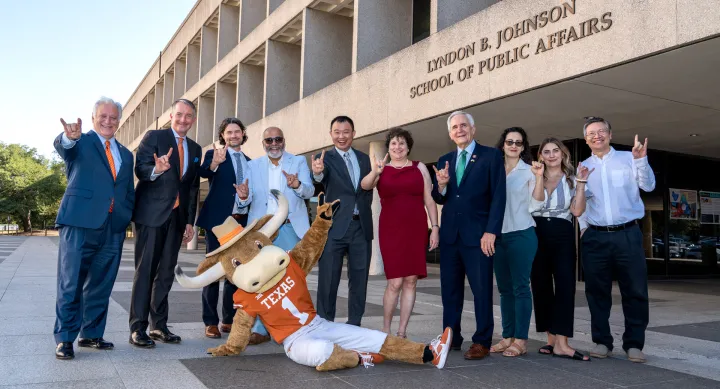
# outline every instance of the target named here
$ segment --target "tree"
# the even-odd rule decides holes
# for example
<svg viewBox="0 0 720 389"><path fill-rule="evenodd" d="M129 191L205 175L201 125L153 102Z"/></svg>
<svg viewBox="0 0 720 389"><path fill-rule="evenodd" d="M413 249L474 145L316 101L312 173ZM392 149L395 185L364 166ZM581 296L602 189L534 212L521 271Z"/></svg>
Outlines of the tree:
<svg viewBox="0 0 720 389"><path fill-rule="evenodd" d="M66 186L66 179L64 173L64 164L57 160L50 160L38 154L36 149L24 145L14 144L7 144L0 142L0 213L3 217L10 216L12 221L22 225L24 231L30 231L34 223L41 223L55 218L62 197Z"/></svg>

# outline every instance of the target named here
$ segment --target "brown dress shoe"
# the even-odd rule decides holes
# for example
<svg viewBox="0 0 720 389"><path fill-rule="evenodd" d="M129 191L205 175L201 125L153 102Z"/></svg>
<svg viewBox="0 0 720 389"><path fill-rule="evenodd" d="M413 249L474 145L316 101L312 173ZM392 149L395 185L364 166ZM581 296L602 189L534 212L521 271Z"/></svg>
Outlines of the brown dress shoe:
<svg viewBox="0 0 720 389"><path fill-rule="evenodd" d="M210 325L205 327L205 336L209 338L221 338L221 335L219 330L217 326L213 325Z"/></svg>
<svg viewBox="0 0 720 389"><path fill-rule="evenodd" d="M232 324L227 324L223 323L221 324L220 325L220 331L224 332L225 333L229 333L231 332Z"/></svg>
<svg viewBox="0 0 720 389"><path fill-rule="evenodd" d="M255 345L270 341L271 337L268 335L261 335L258 333L252 333L249 339L249 345Z"/></svg>
<svg viewBox="0 0 720 389"><path fill-rule="evenodd" d="M482 359L488 355L490 351L487 347L479 344L472 344L469 350L464 354L464 358L470 360L477 360Z"/></svg>

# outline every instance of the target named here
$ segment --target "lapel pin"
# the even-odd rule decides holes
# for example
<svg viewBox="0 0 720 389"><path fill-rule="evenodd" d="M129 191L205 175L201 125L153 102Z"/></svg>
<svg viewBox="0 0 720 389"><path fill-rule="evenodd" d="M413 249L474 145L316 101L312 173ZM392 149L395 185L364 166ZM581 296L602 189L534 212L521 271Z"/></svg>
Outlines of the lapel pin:
<svg viewBox="0 0 720 389"><path fill-rule="evenodd" d="M199 161L198 157L195 157L194 159L194 163L198 162Z"/></svg>

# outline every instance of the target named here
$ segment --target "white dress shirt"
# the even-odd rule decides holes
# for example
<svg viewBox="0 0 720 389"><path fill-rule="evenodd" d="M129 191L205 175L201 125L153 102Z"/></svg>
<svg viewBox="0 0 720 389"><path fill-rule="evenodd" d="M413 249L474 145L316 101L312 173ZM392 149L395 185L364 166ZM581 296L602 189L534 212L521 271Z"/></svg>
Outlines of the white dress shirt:
<svg viewBox="0 0 720 389"><path fill-rule="evenodd" d="M571 189L568 183L565 175L563 175L553 193L549 194L546 188L544 189L545 197L542 207L538 210L532 213L533 216L546 218L553 217L565 219L572 222L572 218L573 216L570 211L572 200L575 195L575 188ZM573 182L576 180L572 177Z"/></svg>
<svg viewBox="0 0 720 389"><path fill-rule="evenodd" d="M517 164L510 173L506 176L506 204L502 229L501 233L507 233L515 231L521 231L536 225L531 213L541 209L544 203L535 199L532 195L536 182L535 176L532 172L529 165L520 159Z"/></svg>
<svg viewBox="0 0 720 389"><path fill-rule="evenodd" d="M623 224L643 218L645 214L645 208L640 196L639 188L649 192L655 189L655 177L646 157L635 159L630 151L617 151L611 147L610 152L601 159L594 154L581 164L591 170L596 169L589 177L586 186L586 193L587 203L585 212L579 219L581 229L586 229L588 224L599 226L611 226Z"/></svg>
<svg viewBox="0 0 720 389"><path fill-rule="evenodd" d="M277 166L270 162L268 168L268 189L267 214L274 214L278 208L278 204L276 198L271 194L271 190L275 189L282 192L287 185L287 180L282 172L282 157L278 162Z"/></svg>
<svg viewBox="0 0 720 389"><path fill-rule="evenodd" d="M457 166L459 165L461 157L460 156L463 150L467 151L465 164L465 168L466 168L473 156L474 149L476 144L473 139L468 146L464 149L457 147L457 154L455 166L455 170L448 169L448 173L451 180L457 180L456 175L453 173L457 171ZM447 191L447 185L440 194L444 196ZM439 168L443 169L446 167L442 166Z"/></svg>
<svg viewBox="0 0 720 389"><path fill-rule="evenodd" d="M116 176L119 172L122 164L122 160L117 143L114 137L108 138L107 139L100 135L99 133L95 132L98 137L104 151L105 148L105 141L108 140L110 141L110 149L113 160L115 166L115 170ZM69 149L74 147L78 140L71 140L63 133L61 140L62 148Z"/></svg>

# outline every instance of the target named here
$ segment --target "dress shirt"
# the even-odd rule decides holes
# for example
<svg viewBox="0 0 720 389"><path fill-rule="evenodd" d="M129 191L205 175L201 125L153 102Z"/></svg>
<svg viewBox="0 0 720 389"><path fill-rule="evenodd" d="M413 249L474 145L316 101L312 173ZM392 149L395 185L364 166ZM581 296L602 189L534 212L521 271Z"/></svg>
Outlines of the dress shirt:
<svg viewBox="0 0 720 389"><path fill-rule="evenodd" d="M572 222L572 215L570 211L570 207L572 199L575 195L575 189L571 189L568 183L565 175L563 175L552 194L548 193L547 189L544 189L545 199L542 208L532 213L533 216L546 218L553 217L565 219ZM570 178L574 181L574 177Z"/></svg>
<svg viewBox="0 0 720 389"><path fill-rule="evenodd" d="M643 218L645 214L645 208L640 196L639 189L649 192L655 189L655 177L646 157L635 159L630 151L617 151L611 147L610 152L601 158L593 155L581 163L590 170L596 169L589 177L586 186L587 207L584 213L579 219L581 229L586 229L588 224L599 226L610 226L623 224Z"/></svg>
<svg viewBox="0 0 720 389"><path fill-rule="evenodd" d="M107 139L100 135L99 133L95 132L97 135L100 143L103 150L105 149L105 141L108 140L110 141L110 149L114 164L115 165L116 175L119 173L122 164L122 160L117 143L114 137L108 138ZM69 149L74 147L78 140L71 140L63 133L61 140L62 148Z"/></svg>
<svg viewBox="0 0 720 389"><path fill-rule="evenodd" d="M250 174L250 170L248 162L243 152L241 151L236 151L231 148L227 149L226 159L229 158L233 166L233 169L235 173L235 176L237 176L238 167L236 165L236 161L235 154L240 154L240 158L243 174L243 182L238 182L235 184L239 185L246 181L245 180L249 178ZM236 199L235 204L233 208L233 214L248 214L248 209L247 204L243 204L236 192L235 199ZM216 172L219 165L215 170Z"/></svg>
<svg viewBox="0 0 720 389"><path fill-rule="evenodd" d="M183 157L183 168L182 172L184 176L187 171L188 163L188 150L187 133L183 138L183 149L184 153ZM171 129L173 133L176 142L176 146L172 152L177 153L179 149L177 146L180 135L173 129ZM154 167L151 173L150 180L153 181L163 173L155 174L155 169Z"/></svg>
<svg viewBox="0 0 720 389"><path fill-rule="evenodd" d="M475 142L473 139L468 146L464 149L457 147L457 154L455 168L452 172L456 171L457 167L460 162L460 155L463 150L467 151L466 157L465 168L466 168L472 158L475 147ZM449 169L450 179L452 180L456 179L454 174L450 174L450 169ZM447 185L440 194L444 196L447 190ZM445 167L440 167L443 169Z"/></svg>
<svg viewBox="0 0 720 389"><path fill-rule="evenodd" d="M349 154L350 159L354 172L354 178L350 178L356 181L353 182L357 182L359 187L360 174L360 170L359 163L357 157L352 148L351 148L346 152L339 149L335 147L336 152L338 153L344 164L345 164L345 154ZM316 182L321 182L324 176L324 172L317 175L313 174L313 177Z"/></svg>
<svg viewBox="0 0 720 389"><path fill-rule="evenodd" d="M268 161L268 189L267 193L268 197L267 206L267 214L273 214L277 211L278 205L277 201L270 191L274 189L282 192L287 185L287 180L282 171L282 157L278 162L277 166L270 161Z"/></svg>
<svg viewBox="0 0 720 389"><path fill-rule="evenodd" d="M536 182L535 176L532 172L529 165L520 159L517 164L506 177L506 204L502 229L502 233L507 233L515 231L520 231L536 225L531 213L538 210L543 206L544 202L536 200L532 195Z"/></svg>

